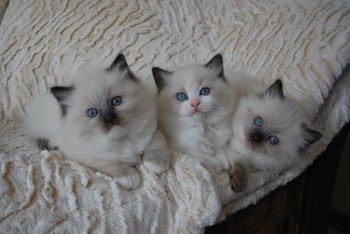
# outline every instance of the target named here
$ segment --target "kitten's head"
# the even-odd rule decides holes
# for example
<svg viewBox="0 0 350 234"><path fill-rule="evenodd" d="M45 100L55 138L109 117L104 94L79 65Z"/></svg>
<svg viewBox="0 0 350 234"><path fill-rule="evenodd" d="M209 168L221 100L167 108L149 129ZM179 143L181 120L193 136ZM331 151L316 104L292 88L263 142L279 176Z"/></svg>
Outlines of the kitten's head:
<svg viewBox="0 0 350 234"><path fill-rule="evenodd" d="M176 116L176 118L190 119L199 117L202 118L209 118L216 114L228 111L226 104L230 99L230 92L223 73L223 60L221 54L216 54L209 62L204 65L193 65L180 68L172 72L164 70L160 68L154 67L152 69L153 76L158 89L159 97L159 108L162 115L169 116Z"/></svg>
<svg viewBox="0 0 350 234"><path fill-rule="evenodd" d="M75 75L75 79L73 85L68 87L52 87L51 92L60 104L62 112L62 117L68 125L72 127L72 131L77 131L80 136L84 138L90 138L102 136L112 140L121 138L126 135L134 134L144 128L145 122L155 115L155 104L151 103L155 101L155 95L148 92L142 83L130 70L124 56L120 53L114 61L111 66L107 68L93 67L84 68Z"/></svg>
<svg viewBox="0 0 350 234"><path fill-rule="evenodd" d="M245 97L240 101L235 115L233 125L235 146L251 159L252 163L258 168L263 169L270 169L290 166L307 148L321 137L321 133L311 129L307 126L307 119L303 112L296 107L290 100L283 95L282 81L278 80L262 93Z"/></svg>

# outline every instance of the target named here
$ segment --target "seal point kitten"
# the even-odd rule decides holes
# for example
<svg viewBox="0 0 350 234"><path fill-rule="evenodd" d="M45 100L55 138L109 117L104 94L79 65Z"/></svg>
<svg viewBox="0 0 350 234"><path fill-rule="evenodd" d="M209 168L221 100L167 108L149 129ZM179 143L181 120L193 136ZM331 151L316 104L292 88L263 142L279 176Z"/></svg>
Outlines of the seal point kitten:
<svg viewBox="0 0 350 234"><path fill-rule="evenodd" d="M145 83L136 77L131 71L123 54L119 54L113 62L107 69L99 67L89 66L74 74L73 84L66 86L57 86L50 89L50 93L34 97L29 103L27 108L29 132L38 139L45 139L38 142L44 146L49 144L58 148L67 158L75 160L85 165L108 174L116 178L121 187L128 189L136 188L140 182L140 176L137 170L142 154L146 155L144 159L146 165L160 173L166 169L168 165L167 153L165 140L159 139L163 136L156 131L157 126L156 109L156 93L150 90ZM154 154L147 152L148 148L157 154L158 159L153 158ZM160 140L162 144L153 142Z"/></svg>
<svg viewBox="0 0 350 234"><path fill-rule="evenodd" d="M164 133L169 145L172 149L192 156L197 158L217 174L229 168L226 153L232 133L231 125L234 108L234 101L232 93L224 75L223 59L221 54L217 54L204 65L199 64L181 67L173 71L168 71L158 67L152 67L153 77L158 89L158 106L159 110L158 115L160 128ZM238 169L236 178L240 178L245 173L241 173L242 166L234 167ZM240 186L234 186L241 190Z"/></svg>
<svg viewBox="0 0 350 234"><path fill-rule="evenodd" d="M322 134L315 130L309 128L308 120L304 113L290 100L283 94L283 86L281 80L277 80L271 86L261 93L252 93L245 96L239 101L237 109L234 116L233 125L233 129L232 148L240 153L239 154L247 158L249 164L254 168L272 173L277 173L291 166L299 160L301 155L314 143L321 138Z"/></svg>
<svg viewBox="0 0 350 234"><path fill-rule="evenodd" d="M193 65L180 68L172 72L156 67L151 68L158 91L158 96L159 120L160 126L169 142L170 147L185 153L190 153L201 158L204 154L211 157L215 155L216 147L223 146L228 142L231 132L228 128L233 109L229 108L231 95L223 74L223 64L222 57L219 53L211 59L206 65Z"/></svg>

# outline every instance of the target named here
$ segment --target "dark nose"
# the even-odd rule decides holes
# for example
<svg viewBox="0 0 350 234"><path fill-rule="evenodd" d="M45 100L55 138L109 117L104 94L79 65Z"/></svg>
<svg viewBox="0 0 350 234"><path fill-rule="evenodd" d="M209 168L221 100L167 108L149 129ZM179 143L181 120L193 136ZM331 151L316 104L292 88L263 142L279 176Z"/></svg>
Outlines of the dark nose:
<svg viewBox="0 0 350 234"><path fill-rule="evenodd" d="M265 137L263 132L259 131L255 131L251 134L251 138L254 142L259 143L263 142L263 141Z"/></svg>
<svg viewBox="0 0 350 234"><path fill-rule="evenodd" d="M117 115L113 112L106 112L103 117L103 122L105 123L109 123L113 122L116 116Z"/></svg>

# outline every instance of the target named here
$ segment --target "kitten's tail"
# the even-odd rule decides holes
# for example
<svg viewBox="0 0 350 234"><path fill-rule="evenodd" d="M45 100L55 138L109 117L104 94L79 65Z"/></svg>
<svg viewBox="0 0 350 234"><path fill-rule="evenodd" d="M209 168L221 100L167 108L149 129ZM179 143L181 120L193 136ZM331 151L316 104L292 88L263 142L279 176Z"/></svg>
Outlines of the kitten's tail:
<svg viewBox="0 0 350 234"><path fill-rule="evenodd" d="M32 98L27 105L26 110L28 116L27 125L28 130L30 134L39 139L43 138L51 141L54 136L58 131L60 127L61 117L61 112L60 107L57 101L50 92L46 94L40 94Z"/></svg>

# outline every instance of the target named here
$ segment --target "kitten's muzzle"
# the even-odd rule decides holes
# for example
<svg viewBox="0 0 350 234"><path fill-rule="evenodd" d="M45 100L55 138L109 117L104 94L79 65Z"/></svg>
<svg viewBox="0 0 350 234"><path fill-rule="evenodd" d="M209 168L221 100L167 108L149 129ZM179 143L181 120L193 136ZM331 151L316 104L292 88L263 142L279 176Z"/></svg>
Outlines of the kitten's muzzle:
<svg viewBox="0 0 350 234"><path fill-rule="evenodd" d="M251 140L256 143L261 143L263 142L265 138L265 134L260 130L259 129L255 129L250 135Z"/></svg>
<svg viewBox="0 0 350 234"><path fill-rule="evenodd" d="M116 114L113 112L106 112L104 113L103 113L101 117L102 117L102 121L104 125L104 126L106 129L110 129L113 125L118 124L118 118L117 114Z"/></svg>

